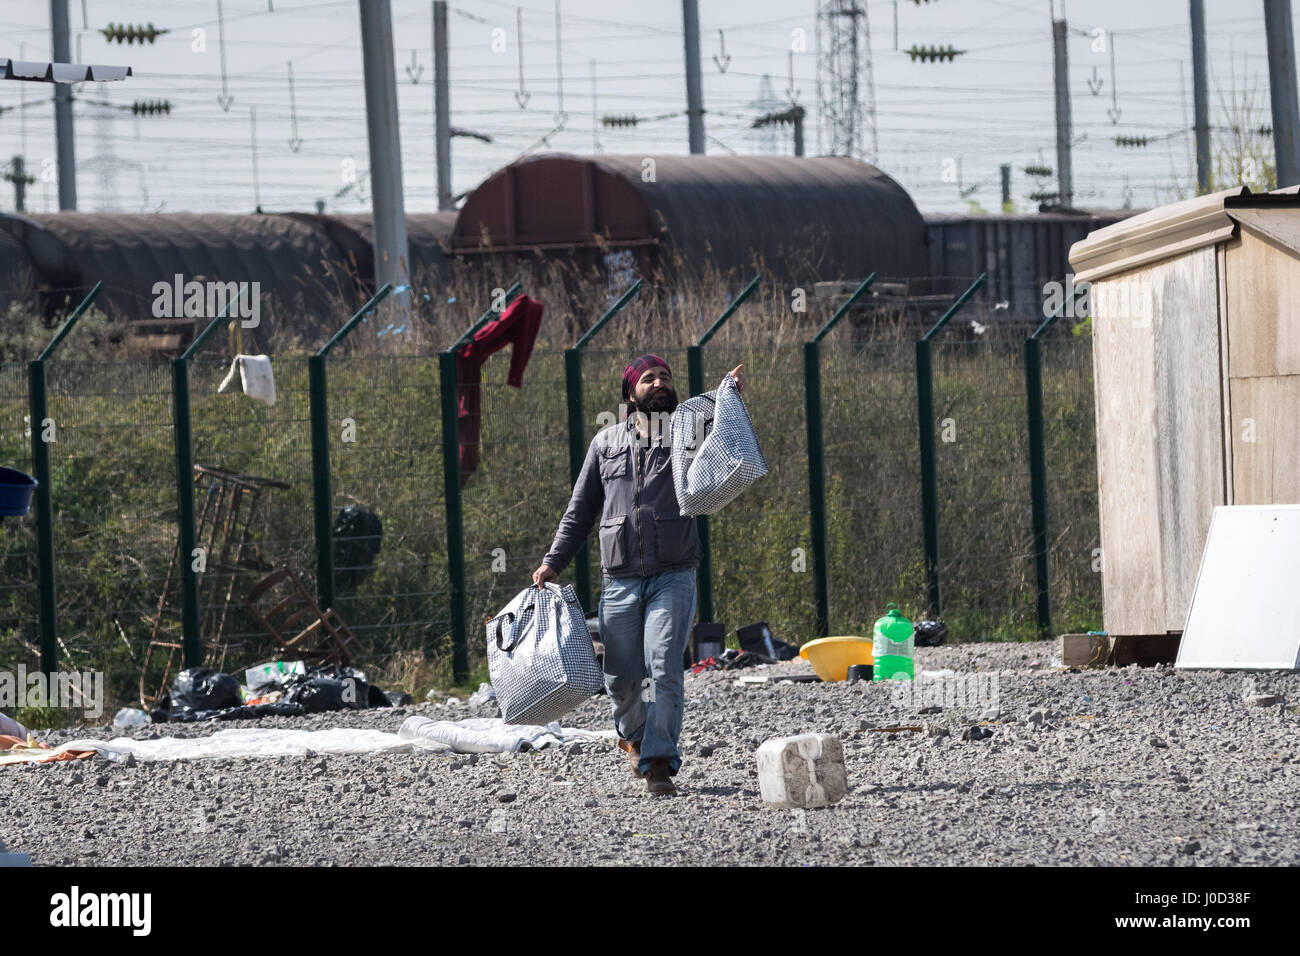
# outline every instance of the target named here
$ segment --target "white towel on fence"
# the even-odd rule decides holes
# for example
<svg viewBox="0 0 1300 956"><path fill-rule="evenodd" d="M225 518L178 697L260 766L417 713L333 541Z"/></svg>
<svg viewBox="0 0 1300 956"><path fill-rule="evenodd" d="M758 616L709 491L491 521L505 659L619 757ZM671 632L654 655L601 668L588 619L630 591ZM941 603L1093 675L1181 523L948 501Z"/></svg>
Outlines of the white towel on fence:
<svg viewBox="0 0 1300 956"><path fill-rule="evenodd" d="M242 389L247 396L273 406L276 400L276 393L270 358L264 355L252 355L238 354L235 358L227 375L219 385L217 392L225 392L232 382L237 370L240 376Z"/></svg>

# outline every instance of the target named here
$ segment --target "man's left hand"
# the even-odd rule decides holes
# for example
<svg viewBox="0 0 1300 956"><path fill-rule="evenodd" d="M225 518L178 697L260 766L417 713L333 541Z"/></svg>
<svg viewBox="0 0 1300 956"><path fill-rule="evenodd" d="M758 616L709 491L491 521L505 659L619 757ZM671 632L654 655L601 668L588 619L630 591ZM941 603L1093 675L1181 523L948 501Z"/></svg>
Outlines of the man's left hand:
<svg viewBox="0 0 1300 956"><path fill-rule="evenodd" d="M729 373L736 381L738 392L743 395L746 385L746 379L743 372L743 364L739 365Z"/></svg>

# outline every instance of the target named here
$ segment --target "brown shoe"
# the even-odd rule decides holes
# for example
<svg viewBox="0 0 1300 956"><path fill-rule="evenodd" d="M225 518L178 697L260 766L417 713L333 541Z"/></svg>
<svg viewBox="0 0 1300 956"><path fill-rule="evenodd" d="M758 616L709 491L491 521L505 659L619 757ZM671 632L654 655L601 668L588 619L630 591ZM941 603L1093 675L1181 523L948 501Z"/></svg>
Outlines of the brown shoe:
<svg viewBox="0 0 1300 956"><path fill-rule="evenodd" d="M641 745L641 741L630 741L619 738L617 743L619 748L629 753L629 762L633 772L638 778L644 777L639 768Z"/></svg>
<svg viewBox="0 0 1300 956"><path fill-rule="evenodd" d="M677 790L671 779L671 763L669 758L662 757L651 758L651 766L646 776L648 793L659 796L676 796Z"/></svg>

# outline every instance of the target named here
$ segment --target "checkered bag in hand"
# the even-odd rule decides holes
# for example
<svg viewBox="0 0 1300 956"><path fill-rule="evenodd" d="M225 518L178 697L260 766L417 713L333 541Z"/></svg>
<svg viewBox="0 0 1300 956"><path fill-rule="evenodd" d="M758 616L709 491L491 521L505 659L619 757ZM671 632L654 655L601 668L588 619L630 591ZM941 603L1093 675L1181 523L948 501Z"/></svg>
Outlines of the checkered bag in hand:
<svg viewBox="0 0 1300 956"><path fill-rule="evenodd" d="M759 478L767 474L768 466L762 453L746 407L734 378L728 374L714 394L694 397L680 404L673 415L671 426L673 476L681 514L687 516L714 513L729 503Z"/></svg>
<svg viewBox="0 0 1300 956"><path fill-rule="evenodd" d="M584 613L573 587L549 582L543 587L530 586L518 594L499 614L487 622L487 651L491 682L506 723L544 725L558 719L598 692L604 682Z"/></svg>

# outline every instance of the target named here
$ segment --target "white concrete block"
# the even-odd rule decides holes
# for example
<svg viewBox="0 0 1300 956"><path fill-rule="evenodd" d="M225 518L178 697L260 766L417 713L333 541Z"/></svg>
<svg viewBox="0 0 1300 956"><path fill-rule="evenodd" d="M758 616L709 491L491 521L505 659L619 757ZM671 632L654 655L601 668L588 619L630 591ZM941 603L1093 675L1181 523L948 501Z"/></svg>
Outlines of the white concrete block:
<svg viewBox="0 0 1300 956"><path fill-rule="evenodd" d="M768 740L757 749L758 774L762 799L767 803L781 808L809 808L829 806L841 801L847 792L847 779L841 742L836 736L825 734L804 734L791 737Z"/></svg>

